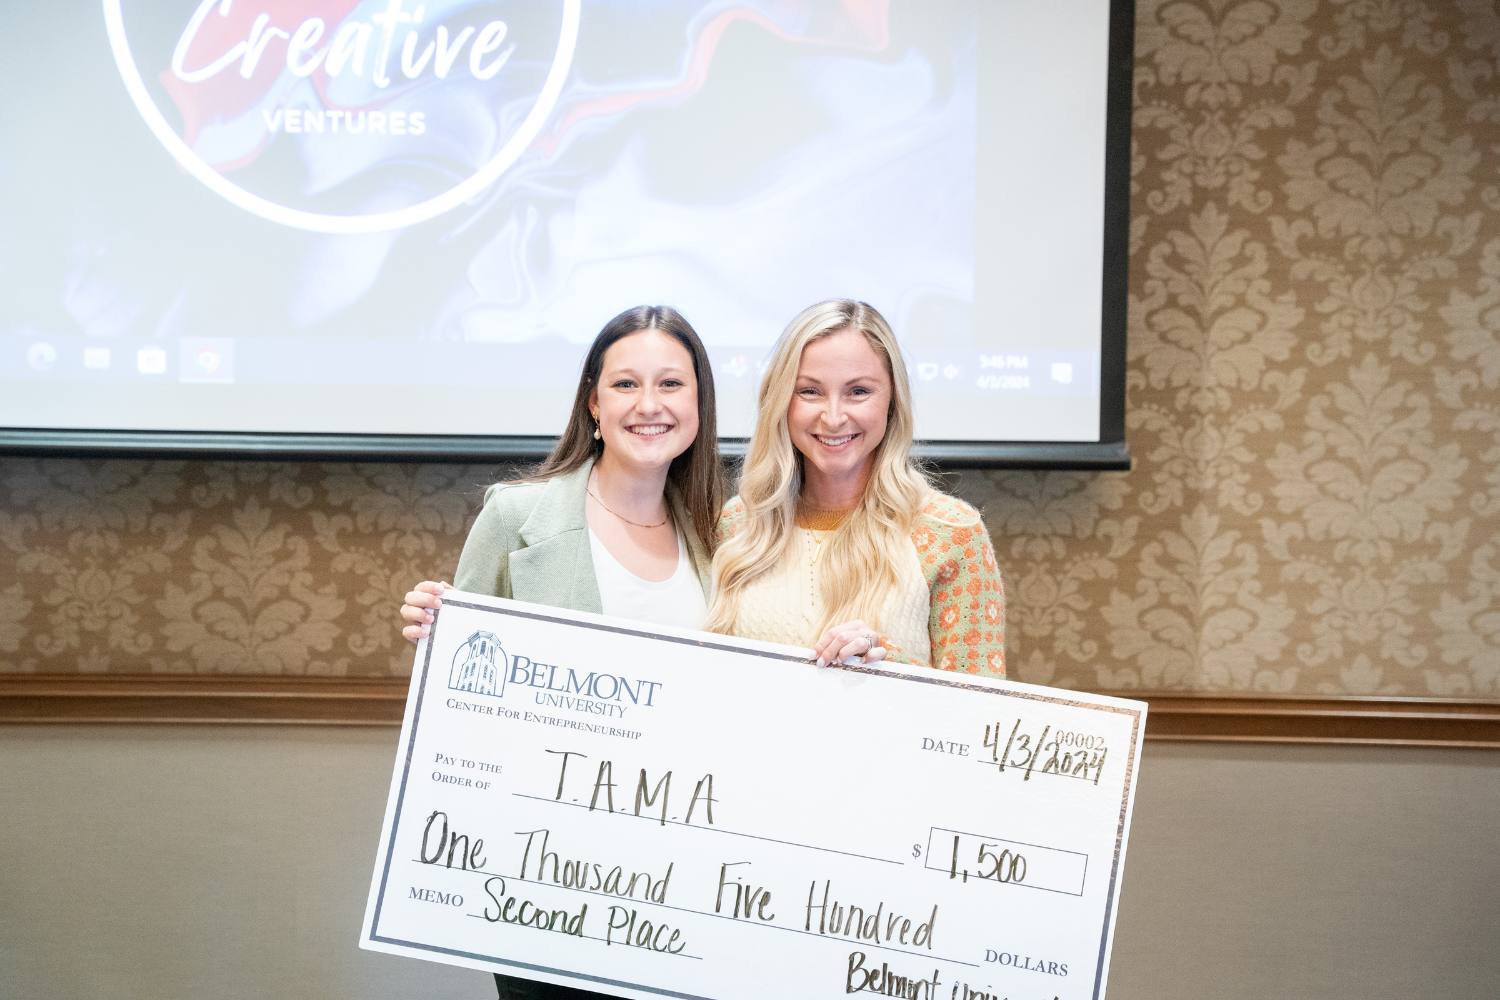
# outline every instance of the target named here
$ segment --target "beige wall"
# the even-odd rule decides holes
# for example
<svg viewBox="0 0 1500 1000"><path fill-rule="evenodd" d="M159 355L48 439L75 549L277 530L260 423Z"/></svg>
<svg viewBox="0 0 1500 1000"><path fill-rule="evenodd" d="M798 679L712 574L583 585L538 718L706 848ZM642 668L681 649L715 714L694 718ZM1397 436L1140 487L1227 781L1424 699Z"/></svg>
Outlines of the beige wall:
<svg viewBox="0 0 1500 1000"><path fill-rule="evenodd" d="M1493 401L1500 393L1500 8L1491 0L1138 0L1130 256L1129 439L1136 466L1129 474L965 472L955 488L984 512L1008 586L1008 654L1012 675L1030 682L1087 688L1500 698L1500 428ZM0 458L0 672L400 675L406 666L391 611L411 581L451 572L478 489L498 471L482 465L40 460Z"/></svg>
<svg viewBox="0 0 1500 1000"><path fill-rule="evenodd" d="M397 735L395 728L2 727L0 742L0 997L37 1000L107 997L111 1000L478 998L491 995L483 974L362 952L355 947ZM1484 751L1148 744L1139 786L1111 978L1112 1000L1374 1000L1493 1000L1500 992L1500 850L1500 755Z"/></svg>

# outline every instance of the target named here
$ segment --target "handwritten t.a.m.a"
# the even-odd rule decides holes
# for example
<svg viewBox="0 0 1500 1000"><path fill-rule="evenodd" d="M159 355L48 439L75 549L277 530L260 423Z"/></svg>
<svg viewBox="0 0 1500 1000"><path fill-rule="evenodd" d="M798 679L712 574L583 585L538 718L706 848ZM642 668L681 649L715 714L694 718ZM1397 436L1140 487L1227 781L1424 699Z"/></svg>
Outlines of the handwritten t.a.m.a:
<svg viewBox="0 0 1500 1000"><path fill-rule="evenodd" d="M496 666L497 656L501 662L509 662L495 634L487 631L475 631L455 653L451 665L448 687L454 690L494 696L500 693L497 689L498 672Z"/></svg>

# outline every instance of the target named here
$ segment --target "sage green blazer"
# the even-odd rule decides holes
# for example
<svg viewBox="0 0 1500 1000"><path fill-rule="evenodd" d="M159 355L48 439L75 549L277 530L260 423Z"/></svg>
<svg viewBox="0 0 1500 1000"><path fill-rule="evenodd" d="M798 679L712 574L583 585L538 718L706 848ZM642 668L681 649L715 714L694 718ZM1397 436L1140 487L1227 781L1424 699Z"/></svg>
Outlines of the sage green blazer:
<svg viewBox="0 0 1500 1000"><path fill-rule="evenodd" d="M585 512L586 487L593 462L589 462L578 469L541 482L495 484L486 491L484 505L467 537L454 578L454 585L462 590L585 612L602 613L602 606L592 559ZM707 597L708 593L710 557L703 547L679 497L669 485L667 497L673 520L683 534L688 556Z"/></svg>

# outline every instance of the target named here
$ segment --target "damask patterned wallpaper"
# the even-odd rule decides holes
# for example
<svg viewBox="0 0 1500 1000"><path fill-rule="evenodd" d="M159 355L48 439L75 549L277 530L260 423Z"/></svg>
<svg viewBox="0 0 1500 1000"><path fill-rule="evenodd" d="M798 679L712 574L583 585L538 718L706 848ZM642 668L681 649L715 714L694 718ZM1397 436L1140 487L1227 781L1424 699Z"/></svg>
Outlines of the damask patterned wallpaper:
<svg viewBox="0 0 1500 1000"><path fill-rule="evenodd" d="M1085 688L1500 697L1500 6L1493 0L1138 0L1128 430L1136 468L1129 474L964 472L954 479L959 493L983 509L1008 579L1011 674L1021 680ZM396 633L394 608L410 581L450 572L481 487L498 473L487 466L0 459L0 672L386 675L403 673L410 655Z"/></svg>

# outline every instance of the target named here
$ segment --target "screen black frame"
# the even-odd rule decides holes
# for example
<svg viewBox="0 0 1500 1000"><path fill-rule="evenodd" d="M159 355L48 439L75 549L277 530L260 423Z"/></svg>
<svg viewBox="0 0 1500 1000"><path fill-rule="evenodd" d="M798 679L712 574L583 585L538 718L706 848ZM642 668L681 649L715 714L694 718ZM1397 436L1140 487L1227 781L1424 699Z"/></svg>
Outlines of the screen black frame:
<svg viewBox="0 0 1500 1000"><path fill-rule="evenodd" d="M1099 426L1097 442L1004 441L922 441L917 455L941 467L1127 470L1131 464L1125 430L1131 128L1133 89L1135 0L1110 0L1106 113ZM157 430L94 430L0 427L0 454L40 454L61 457L189 457L243 459L398 461L532 461L549 454L557 438L545 436L418 435L371 434L200 432ZM743 456L745 439L724 438L719 445L727 458Z"/></svg>

